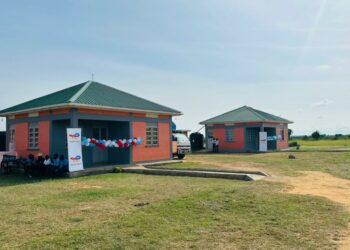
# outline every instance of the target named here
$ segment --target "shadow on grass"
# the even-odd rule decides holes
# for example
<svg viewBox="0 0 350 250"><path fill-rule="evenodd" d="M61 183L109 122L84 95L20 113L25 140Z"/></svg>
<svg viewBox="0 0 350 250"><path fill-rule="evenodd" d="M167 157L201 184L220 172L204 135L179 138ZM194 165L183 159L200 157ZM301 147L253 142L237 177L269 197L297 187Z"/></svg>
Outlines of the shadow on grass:
<svg viewBox="0 0 350 250"><path fill-rule="evenodd" d="M36 177L30 178L27 176L23 174L0 174L0 187L14 186L18 185L31 184L35 183L44 182L48 180L50 180L50 178L40 177Z"/></svg>

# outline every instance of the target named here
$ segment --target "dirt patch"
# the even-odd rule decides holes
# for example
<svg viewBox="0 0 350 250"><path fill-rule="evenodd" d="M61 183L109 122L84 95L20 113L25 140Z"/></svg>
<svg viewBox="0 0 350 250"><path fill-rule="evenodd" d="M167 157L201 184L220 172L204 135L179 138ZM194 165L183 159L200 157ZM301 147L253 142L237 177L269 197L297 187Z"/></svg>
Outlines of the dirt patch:
<svg viewBox="0 0 350 250"><path fill-rule="evenodd" d="M293 188L285 190L286 192L295 194L308 195L319 196L324 197L330 200L342 204L350 213L350 180L338 178L326 173L315 171L304 171L302 176L296 177L279 177L278 180L284 182ZM350 249L350 223L348 229L344 234L339 249L344 250ZM271 178L269 179L276 182L277 178Z"/></svg>

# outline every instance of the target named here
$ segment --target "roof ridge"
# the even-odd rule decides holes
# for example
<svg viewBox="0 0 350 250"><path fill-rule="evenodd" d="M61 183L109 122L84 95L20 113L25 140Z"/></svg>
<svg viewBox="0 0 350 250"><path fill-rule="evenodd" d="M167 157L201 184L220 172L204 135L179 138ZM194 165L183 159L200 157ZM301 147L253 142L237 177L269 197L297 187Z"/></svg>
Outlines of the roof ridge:
<svg viewBox="0 0 350 250"><path fill-rule="evenodd" d="M216 118L223 116L232 112L234 112L240 109L247 107L248 106L243 106L238 108L237 108L226 112L222 114L216 116L203 121L200 123L203 123Z"/></svg>
<svg viewBox="0 0 350 250"><path fill-rule="evenodd" d="M279 116L275 116L275 115L264 112L245 105L241 107L225 113L206 120L199 123L202 124L218 123L231 122L237 123L250 122L262 122L285 123L294 123L292 122Z"/></svg>
<svg viewBox="0 0 350 250"><path fill-rule="evenodd" d="M264 111L255 109L253 108L255 111L260 112L267 115L277 118L282 120L287 121L293 123L291 121L282 117L278 115L273 115L275 114L268 113Z"/></svg>
<svg viewBox="0 0 350 250"><path fill-rule="evenodd" d="M91 81L87 81L82 87L79 91L78 91L70 98L68 102L70 103L74 103L83 93L93 82Z"/></svg>
<svg viewBox="0 0 350 250"><path fill-rule="evenodd" d="M182 113L181 111L177 110L174 109L164 105L158 103L136 95L130 93L125 91L121 90L120 89L113 86L113 87L102 83L93 81L92 83L100 84L100 85L113 89L130 96L146 101L157 105L165 108L173 110L175 112Z"/></svg>
<svg viewBox="0 0 350 250"><path fill-rule="evenodd" d="M256 115L261 119L264 120L268 120L266 118L258 113L257 110L256 110L253 108L248 106L244 106Z"/></svg>

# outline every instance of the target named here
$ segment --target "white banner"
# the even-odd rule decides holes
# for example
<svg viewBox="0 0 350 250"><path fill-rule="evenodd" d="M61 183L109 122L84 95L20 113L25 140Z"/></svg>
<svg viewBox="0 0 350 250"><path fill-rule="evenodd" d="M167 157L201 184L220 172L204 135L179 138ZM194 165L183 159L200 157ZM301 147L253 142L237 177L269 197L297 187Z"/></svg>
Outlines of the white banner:
<svg viewBox="0 0 350 250"><path fill-rule="evenodd" d="M69 171L71 172L83 170L83 160L82 156L81 129L79 128L67 128L67 135L68 151Z"/></svg>
<svg viewBox="0 0 350 250"><path fill-rule="evenodd" d="M267 137L267 132L259 132L259 151L262 152L266 152L268 148Z"/></svg>

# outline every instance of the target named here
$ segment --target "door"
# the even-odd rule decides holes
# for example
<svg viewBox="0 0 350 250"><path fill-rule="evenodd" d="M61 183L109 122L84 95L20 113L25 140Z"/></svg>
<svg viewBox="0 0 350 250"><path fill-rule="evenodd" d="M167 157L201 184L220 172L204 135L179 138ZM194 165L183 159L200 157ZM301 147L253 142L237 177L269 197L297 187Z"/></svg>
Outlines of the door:
<svg viewBox="0 0 350 250"><path fill-rule="evenodd" d="M276 150L277 148L277 139L273 139L276 137L276 128L264 128L265 132L267 132L268 140L268 150Z"/></svg>
<svg viewBox="0 0 350 250"><path fill-rule="evenodd" d="M246 147L247 151L258 151L259 149L259 136L260 128L247 128L246 131Z"/></svg>
<svg viewBox="0 0 350 250"><path fill-rule="evenodd" d="M93 164L98 164L107 163L108 161L108 150L106 149L101 149L97 147L93 148ZM108 138L108 129L104 127L96 127L94 128L93 129L93 138L95 138L97 140L107 140Z"/></svg>

